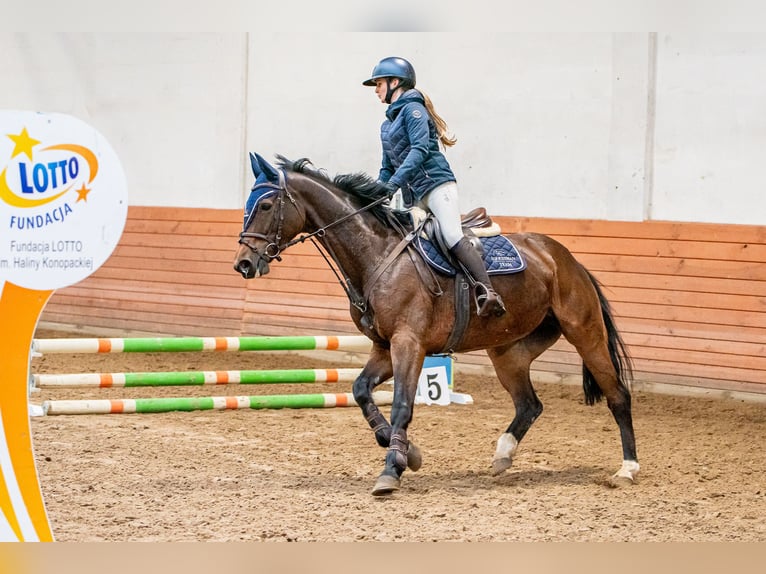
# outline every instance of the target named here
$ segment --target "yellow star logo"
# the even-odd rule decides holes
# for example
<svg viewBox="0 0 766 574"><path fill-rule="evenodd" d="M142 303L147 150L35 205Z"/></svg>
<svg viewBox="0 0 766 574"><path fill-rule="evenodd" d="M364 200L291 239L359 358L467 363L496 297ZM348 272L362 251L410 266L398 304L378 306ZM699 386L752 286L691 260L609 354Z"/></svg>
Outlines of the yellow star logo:
<svg viewBox="0 0 766 574"><path fill-rule="evenodd" d="M7 137L15 143L15 146L11 156L13 158L22 153L26 154L31 161L33 158L32 148L41 143L40 141L30 137L27 131L26 127L24 127L19 135L7 134Z"/></svg>
<svg viewBox="0 0 766 574"><path fill-rule="evenodd" d="M85 183L83 183L80 189L76 190L78 195L76 202L78 202L81 200L87 202L87 195L90 193L91 189L88 189L85 185Z"/></svg>

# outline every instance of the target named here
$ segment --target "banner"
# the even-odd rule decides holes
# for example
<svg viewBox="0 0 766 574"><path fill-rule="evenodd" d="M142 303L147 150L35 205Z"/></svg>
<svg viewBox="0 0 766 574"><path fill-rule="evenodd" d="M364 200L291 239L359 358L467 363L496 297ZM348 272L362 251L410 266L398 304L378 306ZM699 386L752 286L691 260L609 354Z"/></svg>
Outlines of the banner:
<svg viewBox="0 0 766 574"><path fill-rule="evenodd" d="M0 381L0 541L49 541L53 539L43 502L33 456L28 409L28 389L30 350L39 316L54 290L74 284L86 278L101 266L111 254L120 239L127 215L127 183L118 158L104 137L89 125L69 115L3 110L0 114L0 361L3 366L3 377Z"/></svg>

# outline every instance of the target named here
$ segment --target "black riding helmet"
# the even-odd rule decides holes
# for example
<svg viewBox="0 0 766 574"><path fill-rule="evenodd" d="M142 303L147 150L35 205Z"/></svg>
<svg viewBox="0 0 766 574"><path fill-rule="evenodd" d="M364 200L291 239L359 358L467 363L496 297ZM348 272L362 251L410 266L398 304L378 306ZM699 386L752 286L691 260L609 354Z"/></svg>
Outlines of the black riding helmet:
<svg viewBox="0 0 766 574"><path fill-rule="evenodd" d="M370 78L364 81L362 85L369 86L376 86L376 79L387 78L387 93L385 99L386 103L390 103L390 99L393 92L390 85L390 78L397 78L401 80L401 85L405 90L414 88L416 83L416 76L414 68L406 59L398 57L388 57L381 60L374 68Z"/></svg>

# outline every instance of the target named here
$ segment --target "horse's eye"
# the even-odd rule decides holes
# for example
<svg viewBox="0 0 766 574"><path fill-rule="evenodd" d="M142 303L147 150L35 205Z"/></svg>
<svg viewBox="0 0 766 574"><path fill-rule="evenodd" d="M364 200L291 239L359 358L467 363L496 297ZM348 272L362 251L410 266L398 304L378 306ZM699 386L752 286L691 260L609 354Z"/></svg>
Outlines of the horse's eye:
<svg viewBox="0 0 766 574"><path fill-rule="evenodd" d="M261 210L264 211L268 211L272 208L272 204L268 202L264 202L260 207Z"/></svg>

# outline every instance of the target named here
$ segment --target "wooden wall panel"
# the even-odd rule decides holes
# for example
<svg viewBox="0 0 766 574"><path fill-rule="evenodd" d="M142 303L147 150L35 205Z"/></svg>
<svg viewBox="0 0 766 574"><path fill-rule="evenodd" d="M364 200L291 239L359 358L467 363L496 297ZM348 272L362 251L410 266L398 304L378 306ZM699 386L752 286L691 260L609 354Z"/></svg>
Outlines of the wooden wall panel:
<svg viewBox="0 0 766 574"><path fill-rule="evenodd" d="M504 232L532 231L548 234L564 244L601 282L614 310L617 323L634 359L637 381L766 393L766 231L763 227L669 222L625 222L497 217ZM231 267L241 220L240 210L131 207L124 235L110 260L90 278L53 296L42 318L44 322L69 324L86 328L196 335L356 334L349 317L349 304L337 279L311 243L293 245L266 277L245 282ZM580 359L569 344L562 339L532 365L539 372L570 377L580 374ZM489 365L485 354L477 352L456 357L464 364Z"/></svg>
<svg viewBox="0 0 766 574"><path fill-rule="evenodd" d="M639 380L738 390L766 390L766 358L766 234L764 227L665 222L609 222L568 220L496 218L505 232L532 231L548 234L567 246L584 265L600 280L617 316L616 322L630 348Z"/></svg>
<svg viewBox="0 0 766 574"><path fill-rule="evenodd" d="M232 210L130 207L125 229L119 244L107 262L89 278L73 286L56 292L45 309L42 321L72 325L81 328L151 332L182 335L237 335L241 330L246 284L231 268L239 226Z"/></svg>

